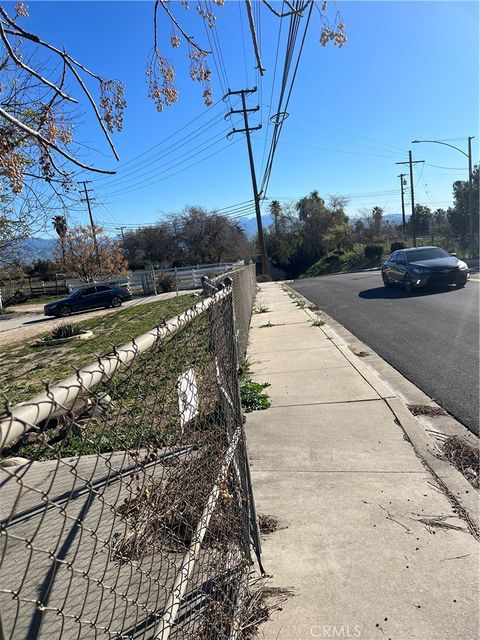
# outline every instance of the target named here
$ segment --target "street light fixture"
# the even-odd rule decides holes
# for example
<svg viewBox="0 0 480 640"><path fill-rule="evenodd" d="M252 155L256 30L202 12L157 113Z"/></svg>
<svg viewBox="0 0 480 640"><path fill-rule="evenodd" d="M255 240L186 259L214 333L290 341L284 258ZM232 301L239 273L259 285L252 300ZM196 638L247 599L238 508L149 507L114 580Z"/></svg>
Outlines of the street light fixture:
<svg viewBox="0 0 480 640"><path fill-rule="evenodd" d="M473 209L472 176L472 154L471 141L475 136L468 136L468 153L457 147L445 142L437 140L413 140L412 143L432 143L439 144L450 147L458 151L468 158L468 173L469 195L468 207L469 209L469 232L470 246L469 251L471 259L474 255L475 250L474 243L473 220Z"/></svg>

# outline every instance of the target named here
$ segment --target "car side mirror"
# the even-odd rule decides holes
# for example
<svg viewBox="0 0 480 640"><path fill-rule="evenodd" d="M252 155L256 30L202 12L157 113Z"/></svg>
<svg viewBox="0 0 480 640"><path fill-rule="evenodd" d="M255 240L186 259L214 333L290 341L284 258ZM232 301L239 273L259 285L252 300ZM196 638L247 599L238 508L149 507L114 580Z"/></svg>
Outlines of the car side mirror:
<svg viewBox="0 0 480 640"><path fill-rule="evenodd" d="M457 257L457 256L456 252L452 252L449 254L453 257Z"/></svg>

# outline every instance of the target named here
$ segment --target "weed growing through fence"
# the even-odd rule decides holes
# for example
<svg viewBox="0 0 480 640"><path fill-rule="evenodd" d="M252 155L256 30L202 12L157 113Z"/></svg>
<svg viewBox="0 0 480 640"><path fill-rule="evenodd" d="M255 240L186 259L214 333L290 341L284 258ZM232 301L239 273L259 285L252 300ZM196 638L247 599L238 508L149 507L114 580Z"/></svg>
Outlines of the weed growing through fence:
<svg viewBox="0 0 480 640"><path fill-rule="evenodd" d="M258 523L261 535L267 535L272 533L276 531L279 527L279 520L275 516L267 514L258 514Z"/></svg>

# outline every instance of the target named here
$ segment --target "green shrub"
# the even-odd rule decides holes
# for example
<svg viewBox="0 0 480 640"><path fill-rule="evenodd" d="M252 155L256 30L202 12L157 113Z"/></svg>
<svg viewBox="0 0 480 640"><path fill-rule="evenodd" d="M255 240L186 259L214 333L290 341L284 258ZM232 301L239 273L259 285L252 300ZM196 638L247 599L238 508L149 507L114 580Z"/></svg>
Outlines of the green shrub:
<svg viewBox="0 0 480 640"><path fill-rule="evenodd" d="M324 260L325 265L332 266L336 264L340 264L340 256L336 254L330 254L325 257Z"/></svg>
<svg viewBox="0 0 480 640"><path fill-rule="evenodd" d="M79 324L68 323L64 323L55 327L52 331L48 339L63 339L76 336L81 334L82 330Z"/></svg>
<svg viewBox="0 0 480 640"><path fill-rule="evenodd" d="M402 241L395 241L391 243L390 248L390 253L392 253L398 250L405 249L406 247L406 243Z"/></svg>
<svg viewBox="0 0 480 640"><path fill-rule="evenodd" d="M372 260L380 260L383 255L383 245L376 245L370 244L372 245L366 245L364 249L364 254L367 259Z"/></svg>
<svg viewBox="0 0 480 640"><path fill-rule="evenodd" d="M176 281L174 276L168 273L160 273L157 277L156 283L157 285L157 292L160 293L171 292L176 290Z"/></svg>

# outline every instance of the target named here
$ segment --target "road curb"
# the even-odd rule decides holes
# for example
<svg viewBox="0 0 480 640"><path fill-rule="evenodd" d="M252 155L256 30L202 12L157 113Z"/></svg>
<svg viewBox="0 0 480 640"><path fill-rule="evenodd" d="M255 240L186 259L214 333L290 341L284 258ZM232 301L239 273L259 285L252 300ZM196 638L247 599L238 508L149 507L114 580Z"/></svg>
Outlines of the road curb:
<svg viewBox="0 0 480 640"><path fill-rule="evenodd" d="M475 489L452 464L438 455L435 445L425 432L422 426L414 417L402 401L397 397L384 399L414 448L415 452L435 478L452 504L459 516L466 520L472 534L478 541L480 538L479 495Z"/></svg>
<svg viewBox="0 0 480 640"><path fill-rule="evenodd" d="M313 320L318 318L317 309L325 318L327 323L322 329L327 337L334 342L337 347L354 368L358 371L386 403L406 437L410 442L416 454L434 478L444 493L451 502L456 513L465 520L471 533L476 539L480 541L480 497L478 492L454 466L447 460L440 457L438 449L434 441L427 433L423 425L412 415L403 399L399 397L395 390L383 380L381 376L371 365L367 365L352 351L350 347L328 322L331 321L346 331L346 329L311 302L284 282L283 285L300 300L305 303L304 311ZM382 361L381 357L368 347L371 353Z"/></svg>

